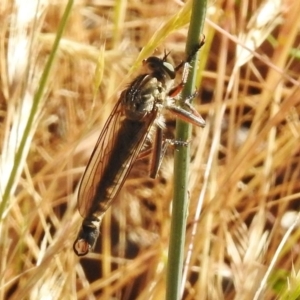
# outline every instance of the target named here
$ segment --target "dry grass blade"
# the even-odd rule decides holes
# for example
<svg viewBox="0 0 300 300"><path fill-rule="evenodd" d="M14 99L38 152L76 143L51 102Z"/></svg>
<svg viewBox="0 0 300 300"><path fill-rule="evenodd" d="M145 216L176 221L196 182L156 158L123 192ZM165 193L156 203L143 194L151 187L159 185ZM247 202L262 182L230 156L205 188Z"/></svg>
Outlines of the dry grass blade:
<svg viewBox="0 0 300 300"><path fill-rule="evenodd" d="M1 61L7 64L6 72L2 76L3 88L2 92L3 98L7 99L7 112L5 116L5 121L2 134L3 140L2 144L0 174L1 181L0 184L1 195L3 196L10 178L10 175L16 163L16 154L18 151L24 134L28 135L24 149L23 154L18 163L15 180L11 188L10 195L14 193L21 175L34 133L38 124L38 119L41 115L42 103L38 108L38 110L34 117L34 123L29 132L26 132L26 127L32 111L34 103L34 92L38 84L37 80L33 75L40 76L42 70L34 66L38 56L30 54L36 42L34 30L28 30L24 29L28 27L33 29L33 26L40 27L43 20L43 6L39 6L34 2L28 6L21 3L15 7L15 11L10 21L3 23L12 28L9 32L7 47L7 61ZM6 215L2 201L1 210L1 214ZM23 79L26 85L22 84ZM8 27L4 26L3 30ZM29 61L33 64L28 64Z"/></svg>
<svg viewBox="0 0 300 300"><path fill-rule="evenodd" d="M255 52L261 45L269 36L277 25L279 25L283 20L282 13L283 15L283 1L279 0L266 0L260 4L260 6L257 10L251 17L248 23L246 28L246 32L240 32L239 39L242 45L238 44L237 46L236 55L237 59L236 63L236 67L240 67L250 60L252 57L252 53L248 50Z"/></svg>

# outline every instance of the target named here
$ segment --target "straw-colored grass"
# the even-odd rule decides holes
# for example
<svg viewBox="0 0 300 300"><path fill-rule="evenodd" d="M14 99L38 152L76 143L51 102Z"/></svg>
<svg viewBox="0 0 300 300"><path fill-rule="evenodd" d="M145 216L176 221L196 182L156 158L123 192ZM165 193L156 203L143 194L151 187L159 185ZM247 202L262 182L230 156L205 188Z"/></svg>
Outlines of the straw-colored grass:
<svg viewBox="0 0 300 300"><path fill-rule="evenodd" d="M32 1L2 1L0 35L0 144L1 148L0 171L0 299L164 299L173 184L173 149L168 150L157 180L147 178L148 158L137 161L119 196L105 216L95 251L81 260L73 253L72 246L82 221L76 206L79 181L101 129L120 93L139 71L142 59L150 55L162 55L165 48L172 51L170 57L176 64L183 60L190 5L177 0L137 1L75 1L46 85L34 111L36 96L66 6L66 1ZM191 171L189 179L189 209L182 299L299 299L299 223L298 214L300 194L300 130L299 115L300 111L299 48L300 2L291 0L281 1L217 1L210 2L205 29L206 43L201 51L199 96L193 103L208 123L204 129L194 128L191 143ZM168 114L166 136L173 137L174 119ZM32 125L27 125L33 112Z"/></svg>

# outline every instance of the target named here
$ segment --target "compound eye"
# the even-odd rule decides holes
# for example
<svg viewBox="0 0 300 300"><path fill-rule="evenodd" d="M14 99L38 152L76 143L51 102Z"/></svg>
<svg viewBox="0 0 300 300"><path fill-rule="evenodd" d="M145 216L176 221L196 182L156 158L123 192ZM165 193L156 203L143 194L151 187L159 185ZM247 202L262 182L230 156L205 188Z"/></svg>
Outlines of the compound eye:
<svg viewBox="0 0 300 300"><path fill-rule="evenodd" d="M163 62L163 66L164 72L166 72L172 80L173 79L174 79L176 75L176 73L173 65L172 64L165 61Z"/></svg>
<svg viewBox="0 0 300 300"><path fill-rule="evenodd" d="M165 61L164 60L154 56L151 56L143 61L143 64L147 66L151 71L156 72L162 73L162 75L166 74L171 78L169 79L174 79L176 74L175 70L172 64Z"/></svg>

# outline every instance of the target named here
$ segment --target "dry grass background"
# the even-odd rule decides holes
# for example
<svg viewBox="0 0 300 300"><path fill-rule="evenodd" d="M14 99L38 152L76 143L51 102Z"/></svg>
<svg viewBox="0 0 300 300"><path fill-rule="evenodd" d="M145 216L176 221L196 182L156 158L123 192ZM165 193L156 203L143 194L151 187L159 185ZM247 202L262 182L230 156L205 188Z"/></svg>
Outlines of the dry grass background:
<svg viewBox="0 0 300 300"><path fill-rule="evenodd" d="M113 1L76 1L57 55L48 83L26 141L22 158L16 162L15 155L32 107L33 99L47 58L53 43L66 1L41 1L38 10L36 1L16 1L1 1L0 54L0 133L1 137L0 188L3 195L14 163L18 165L16 177L10 190L7 206L1 206L0 241L0 299L164 299L166 263L170 225L170 206L172 198L172 149L166 156L159 177L154 181L147 178L147 161L138 161L118 198L106 215L95 252L79 260L73 252L72 245L82 220L76 209L76 196L79 180L101 129L121 90L136 73L130 66L140 63L142 57L136 59L142 47L146 46L145 54L155 49L154 55L161 55L165 49L172 50L172 59L178 63L183 57L187 27L180 13L185 4L179 0ZM297 220L300 193L299 134L300 86L299 75L299 24L300 2L296 0L244 1L216 0L209 4L205 33L207 43L201 51L201 66L199 98L194 101L195 106L208 122L206 128L193 130L190 182L190 200L186 246L187 252L184 273L184 299L299 299L299 232ZM167 118L167 135L173 136L174 119ZM160 27L176 14L181 17L167 28ZM99 75L95 76L97 66L104 73L98 89ZM159 43L150 40L155 33L163 36Z"/></svg>

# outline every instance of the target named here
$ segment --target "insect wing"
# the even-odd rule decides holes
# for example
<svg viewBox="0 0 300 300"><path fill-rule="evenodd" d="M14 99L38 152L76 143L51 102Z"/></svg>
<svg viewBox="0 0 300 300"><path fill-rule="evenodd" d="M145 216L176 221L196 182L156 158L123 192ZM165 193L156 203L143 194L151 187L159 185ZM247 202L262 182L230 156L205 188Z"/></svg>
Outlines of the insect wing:
<svg viewBox="0 0 300 300"><path fill-rule="evenodd" d="M96 191L96 187L103 171L109 162L110 155L108 155L110 150L113 146L115 132L117 132L121 123L121 101L118 101L105 124L103 129L98 139L90 158L87 166L83 175L80 185L78 195L78 209L82 217L86 217L92 204Z"/></svg>
<svg viewBox="0 0 300 300"><path fill-rule="evenodd" d="M122 115L121 98L115 106L106 123L99 137L91 156L81 181L78 194L78 209L82 217L87 217L93 204L97 191L97 187L105 171L109 166L113 159L111 154L115 151L115 148L118 143L117 139L119 135L124 117ZM152 124L157 114L153 113L142 126L138 134L140 138L137 140L131 155L126 158L123 164L125 167L119 172L114 180L114 185L110 192L108 202L111 202L117 194L124 182L143 145ZM108 207L108 203L104 203Z"/></svg>

